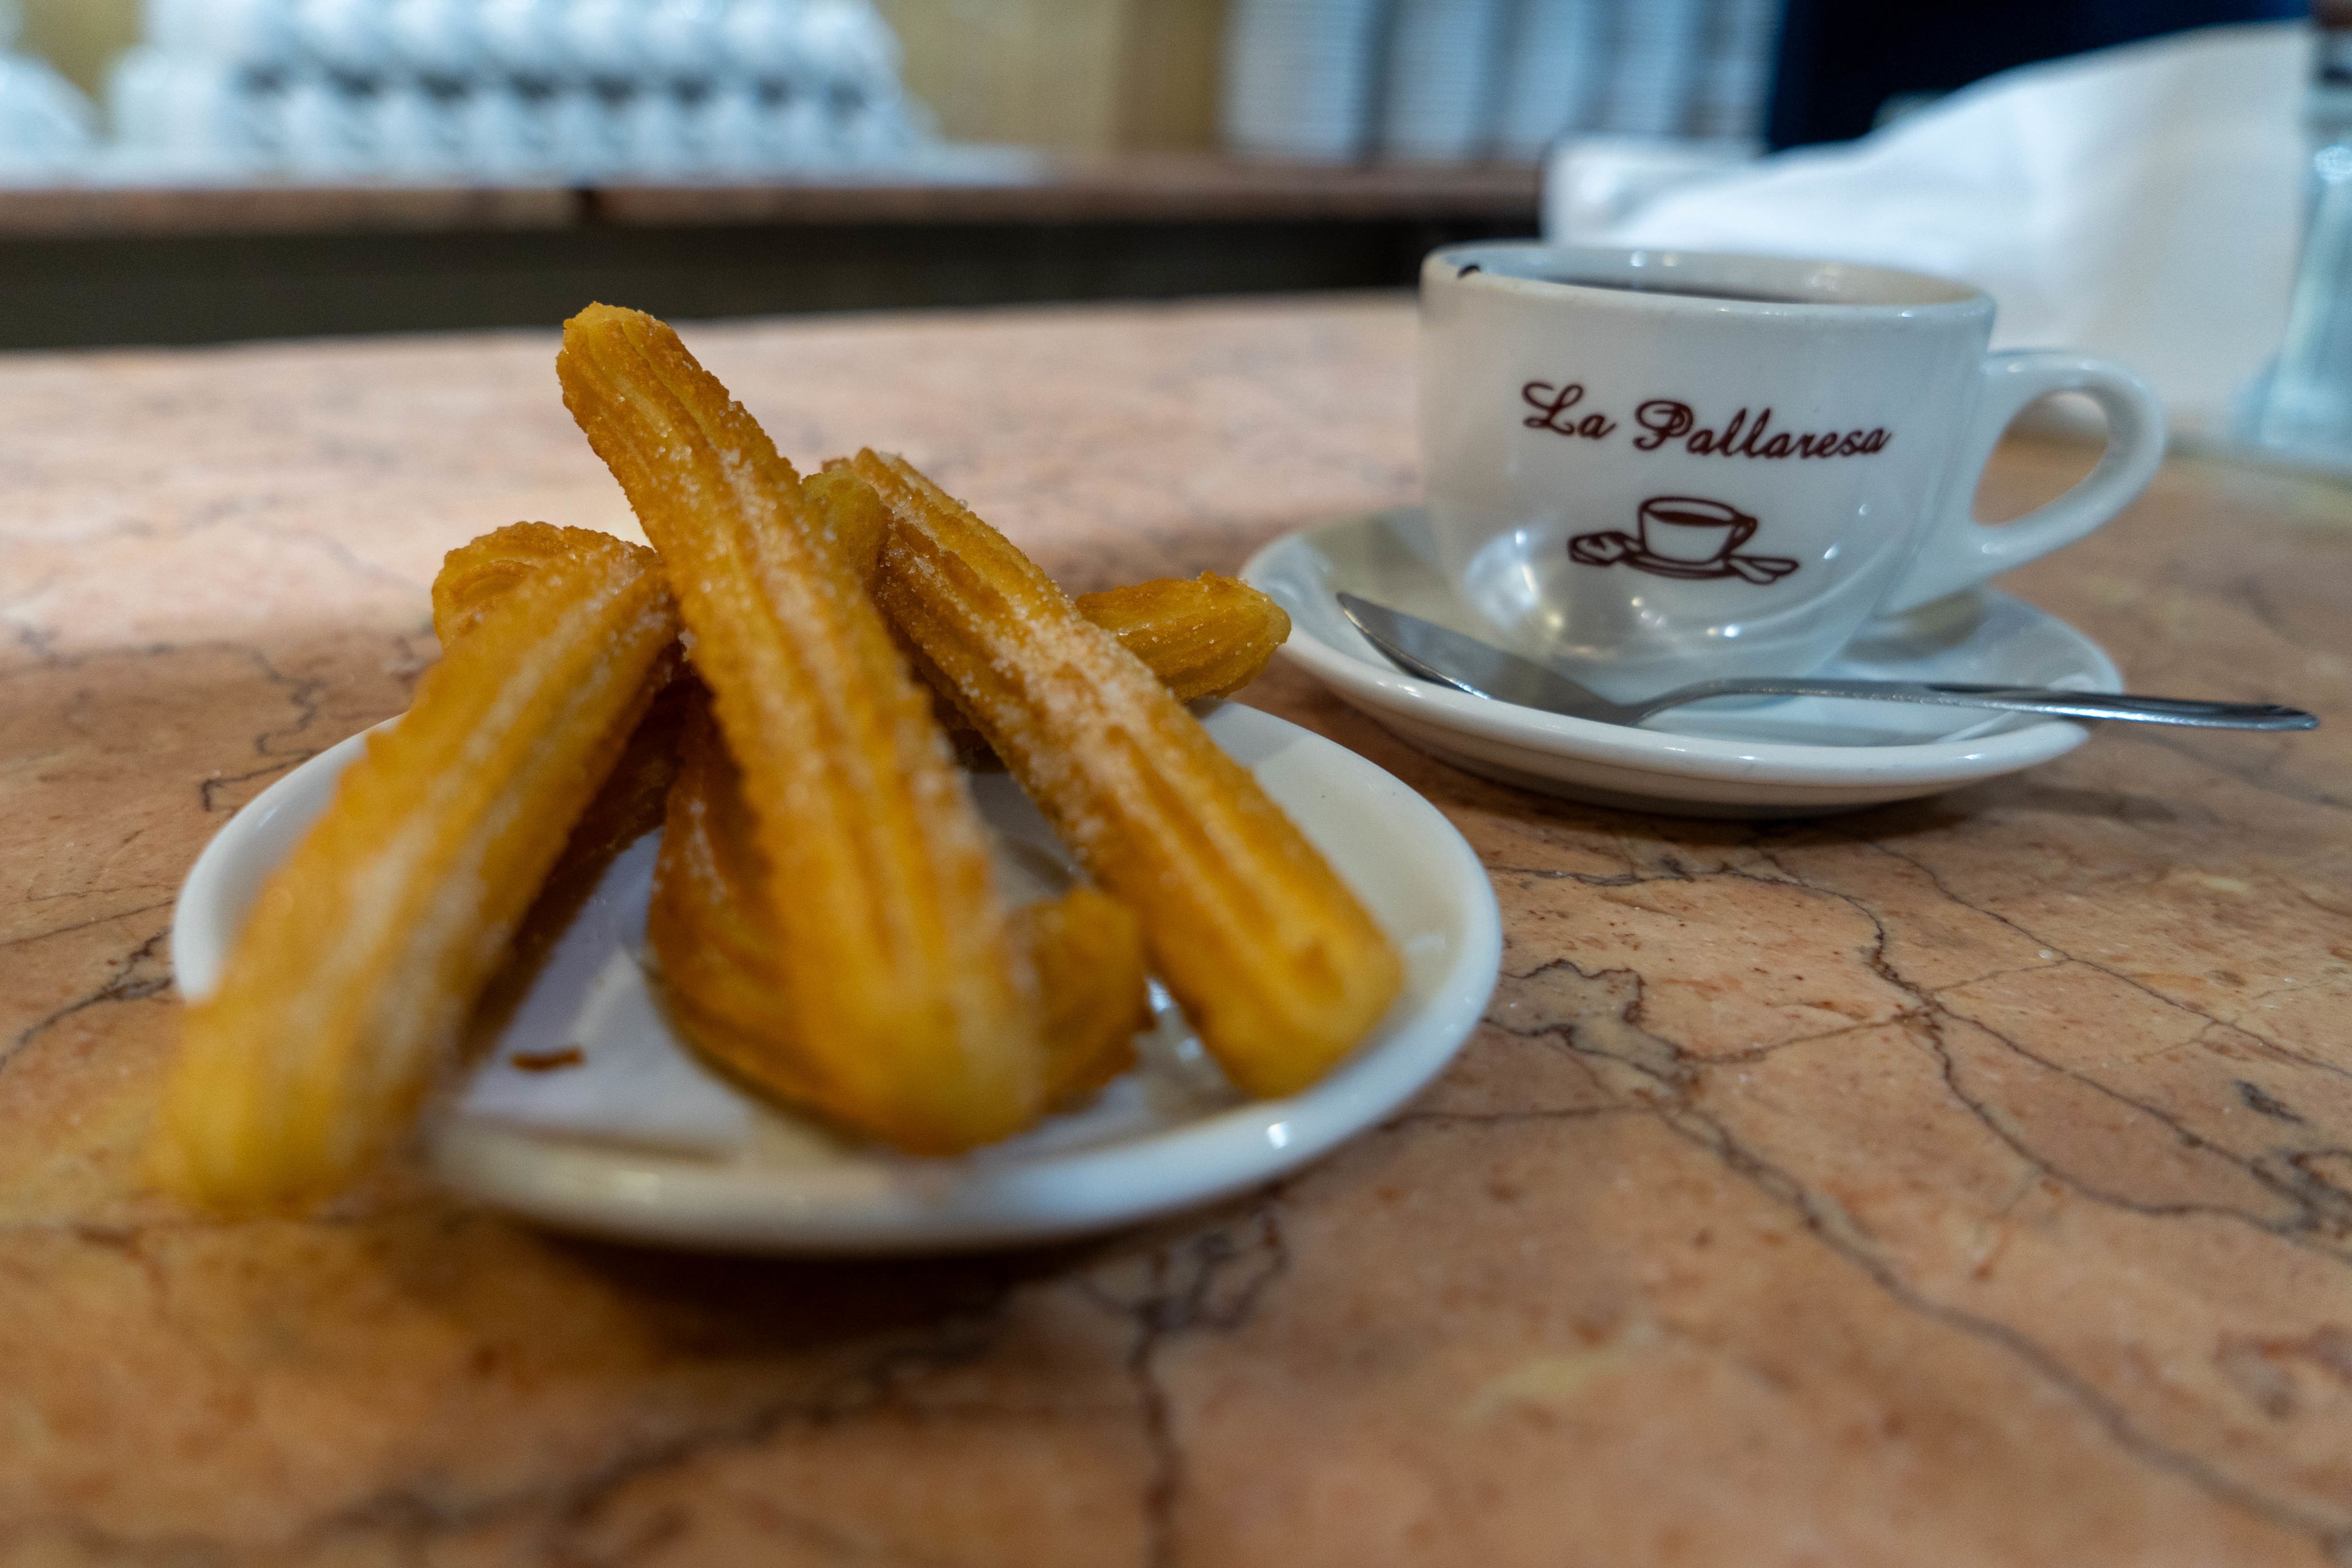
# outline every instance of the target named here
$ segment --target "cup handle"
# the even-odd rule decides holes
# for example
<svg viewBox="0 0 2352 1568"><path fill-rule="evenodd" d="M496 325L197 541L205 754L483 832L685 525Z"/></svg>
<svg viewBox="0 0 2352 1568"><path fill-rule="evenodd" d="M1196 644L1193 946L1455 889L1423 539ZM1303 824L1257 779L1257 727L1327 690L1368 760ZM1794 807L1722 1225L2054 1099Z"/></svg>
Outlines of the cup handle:
<svg viewBox="0 0 2352 1568"><path fill-rule="evenodd" d="M2144 489L2160 465L2167 444L2163 408L2150 387L2136 374L2115 363L2065 351L2028 350L1990 354L1982 364L1980 391L1959 455L1945 512L1878 611L1881 614L1905 612L1966 588L2081 538L2111 519ZM2095 471L2057 498L2008 523L1990 527L1975 522L1970 509L1978 480L2009 424L2026 405L2062 391L2085 393L2100 406L2108 426L2105 449Z"/></svg>

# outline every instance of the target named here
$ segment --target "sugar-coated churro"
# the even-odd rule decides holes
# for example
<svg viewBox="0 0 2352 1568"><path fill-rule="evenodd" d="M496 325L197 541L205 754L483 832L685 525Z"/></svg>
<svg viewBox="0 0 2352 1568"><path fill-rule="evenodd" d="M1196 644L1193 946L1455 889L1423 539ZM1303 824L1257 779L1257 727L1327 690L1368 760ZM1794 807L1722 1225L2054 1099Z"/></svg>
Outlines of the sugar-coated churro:
<svg viewBox="0 0 2352 1568"><path fill-rule="evenodd" d="M845 1124L913 1151L950 1153L1026 1126L1043 1106L1045 1077L1034 977L1013 941L982 831L942 737L879 615L804 500L799 477L751 418L663 324L644 314L593 306L567 324L558 366L567 405L620 483L675 583L695 663L742 787L775 942L767 957L793 1024L769 1077Z"/></svg>
<svg viewBox="0 0 2352 1568"><path fill-rule="evenodd" d="M1143 661L1181 703L1231 694L1259 677L1290 632L1290 617L1272 597L1239 580L1211 572L1193 579L1157 580L1079 596L1073 601L1079 615L1112 632L1125 648Z"/></svg>
<svg viewBox="0 0 2352 1568"><path fill-rule="evenodd" d="M1082 1097L1105 1085L1135 1063L1134 1037L1150 1022L1146 949L1140 922L1130 909L1097 889L1080 885L1055 899L1026 905L1014 913L1014 930L1033 956L1045 1002L1050 1103L1058 1104Z"/></svg>
<svg viewBox="0 0 2352 1568"><path fill-rule="evenodd" d="M866 451L854 463L891 509L876 590L881 607L1017 777L1098 884L1138 913L1156 967L1231 1078L1253 1093L1279 1094L1307 1086L1338 1061L1376 1024L1402 985L1402 960L1360 902L1241 765L1224 754L1143 664L1092 622L1016 547L901 460Z"/></svg>
<svg viewBox="0 0 2352 1568"><path fill-rule="evenodd" d="M1229 695L1261 675L1292 628L1287 613L1272 597L1239 580L1207 571L1195 579L1155 579L1076 597L1078 613L1110 632L1159 675L1181 702ZM859 476L852 460L835 458L805 482L806 492L824 517L826 534L862 581L871 587L888 515L877 491Z"/></svg>
<svg viewBox="0 0 2352 1568"><path fill-rule="evenodd" d="M859 584L870 588L888 517L878 495L855 474L845 459L835 459L802 481L804 502L816 517L819 533Z"/></svg>
<svg viewBox="0 0 2352 1568"><path fill-rule="evenodd" d="M1108 631L1158 676L1180 703L1229 695L1258 678L1289 632L1289 617L1280 605L1260 591L1235 579L1207 573L1197 579L1154 580L1077 598L1074 602L1080 615ZM968 751L984 749L985 742L949 693L940 693L940 714L958 747ZM914 663L928 683L936 679L918 651Z"/></svg>
<svg viewBox="0 0 2352 1568"><path fill-rule="evenodd" d="M697 703L684 723L677 777L669 792L647 917L646 940L661 974L669 1011L698 1050L764 1092L805 1103L816 1098L817 1087L803 1063L802 1025L779 979L779 937L766 890L768 874L740 776L703 703Z"/></svg>
<svg viewBox="0 0 2352 1568"><path fill-rule="evenodd" d="M809 1100L810 1086L796 1069L798 1019L773 979L777 936L759 891L764 875L739 773L706 715L688 719L679 778L671 791L647 920L647 942L659 965L671 1012L705 1052L765 1092L790 1100ZM1132 1062L1132 1038L1148 1021L1148 991L1140 931L1131 913L1095 889L1078 888L1058 899L1013 912L1014 943L1032 956L1043 995L1047 1102L1059 1103L1098 1087Z"/></svg>
<svg viewBox="0 0 2352 1568"><path fill-rule="evenodd" d="M431 588L435 632L445 651L478 621L499 598L546 565L567 559L577 538L609 537L539 522L518 522L487 533L447 553Z"/></svg>
<svg viewBox="0 0 2352 1568"><path fill-rule="evenodd" d="M300 1205L331 1195L398 1138L432 1082L525 911L666 674L679 630L668 590L650 551L576 529L531 536L535 565L454 636L399 725L371 738L323 814L260 890L215 994L190 1007L151 1150L153 1174L167 1191L208 1207L243 1209Z"/></svg>
<svg viewBox="0 0 2352 1568"><path fill-rule="evenodd" d="M1193 579L1152 580L1076 597L1078 612L1111 632L1184 702L1231 695L1261 675L1290 631L1289 616L1276 601L1244 581L1211 572ZM436 628L445 643L458 633L499 593L527 574L563 531L542 524L516 524L452 551L434 589ZM888 516L878 495L843 458L802 480L803 500L814 517L816 532L861 583L871 583ZM960 745L978 745L979 737L942 693L937 713Z"/></svg>
<svg viewBox="0 0 2352 1568"><path fill-rule="evenodd" d="M1290 632L1289 616L1276 601L1251 585L1214 572L1193 579L1156 580L1078 597L1078 612L1108 630L1157 673L1181 702L1228 695L1258 678ZM846 459L834 459L804 482L804 494L822 519L824 534L860 580L871 586L887 515L877 495ZM973 749L982 744L976 728L964 719L947 693L937 693L936 713L960 749Z"/></svg>

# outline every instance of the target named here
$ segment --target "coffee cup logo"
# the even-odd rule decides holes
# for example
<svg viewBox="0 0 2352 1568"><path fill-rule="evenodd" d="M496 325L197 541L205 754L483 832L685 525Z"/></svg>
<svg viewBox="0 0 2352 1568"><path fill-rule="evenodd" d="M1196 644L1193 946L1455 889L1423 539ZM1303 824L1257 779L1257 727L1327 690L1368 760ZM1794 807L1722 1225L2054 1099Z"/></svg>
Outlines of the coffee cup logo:
<svg viewBox="0 0 2352 1568"><path fill-rule="evenodd" d="M1685 580L1738 578L1757 586L1770 585L1798 570L1800 563L1792 559L1738 553L1759 530L1759 519L1725 503L1701 497L1653 497L1638 507L1637 532L1603 531L1576 536L1569 541L1570 555L1577 563L1605 568L1622 563L1649 574Z"/></svg>

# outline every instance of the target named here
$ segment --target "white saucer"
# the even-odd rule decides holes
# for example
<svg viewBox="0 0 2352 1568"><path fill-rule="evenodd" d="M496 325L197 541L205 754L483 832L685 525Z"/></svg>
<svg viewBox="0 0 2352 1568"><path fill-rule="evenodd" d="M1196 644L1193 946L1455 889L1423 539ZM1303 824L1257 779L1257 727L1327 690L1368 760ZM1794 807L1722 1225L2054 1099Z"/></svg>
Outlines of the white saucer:
<svg viewBox="0 0 2352 1568"><path fill-rule="evenodd" d="M1465 769L1511 784L1610 806L1682 815L1748 817L1811 815L1926 795L2047 762L2082 744L2089 727L2071 720L1845 699L1792 698L1735 706L1722 702L1665 712L1638 728L1607 725L1474 697L1402 674L1344 617L1334 596L1342 590L1493 642L1497 636L1465 606L1433 564L1424 513L1415 507L1350 517L1285 537L1260 551L1243 570L1244 578L1283 602L1295 625L1283 653L1400 737ZM2116 668L2099 646L2063 622L2007 595L1981 589L1871 626L1823 674L1843 677L2021 684L2109 693L2122 689Z"/></svg>
<svg viewBox="0 0 2352 1568"><path fill-rule="evenodd" d="M1112 1228L1212 1200L1276 1178L1388 1116L1441 1071L1482 1016L1500 966L1500 918L1490 883L1474 853L1444 816L1400 781L1342 747L1253 708L1224 703L1202 712L1209 733L1247 766L1363 898L1408 959L1407 991L1378 1030L1325 1081L1286 1100L1244 1101L1225 1083L1164 997L1158 1029L1139 1042L1144 1063L1089 1103L1019 1138L958 1159L914 1159L849 1139L752 1099L703 1069L668 1030L640 961L655 834L617 860L431 1138L434 1165L448 1186L552 1226L625 1239L761 1252L865 1254L971 1249L1048 1239ZM237 815L206 847L182 890L174 918L174 961L183 995L198 998L216 985L236 928L262 880L300 837L363 742L356 736L289 773ZM1057 841L1007 775L975 776L980 808L999 831L1009 878L1034 894L1067 881L1070 864ZM579 1065L527 1072L515 1061L577 1046Z"/></svg>

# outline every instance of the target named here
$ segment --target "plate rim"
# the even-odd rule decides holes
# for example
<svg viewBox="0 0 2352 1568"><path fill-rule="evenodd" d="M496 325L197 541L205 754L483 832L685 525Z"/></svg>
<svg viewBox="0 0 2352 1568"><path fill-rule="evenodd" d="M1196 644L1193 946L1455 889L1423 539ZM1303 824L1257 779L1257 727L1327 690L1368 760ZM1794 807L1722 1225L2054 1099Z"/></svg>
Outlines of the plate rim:
<svg viewBox="0 0 2352 1568"><path fill-rule="evenodd" d="M886 1164L940 1172L943 1200L882 1179L885 1163L866 1160L821 1170L815 1186L871 1187L866 1195L789 1190L792 1183L750 1178L739 1166L450 1115L424 1134L429 1166L450 1190L564 1230L635 1242L783 1255L873 1256L972 1250L1068 1239L1192 1208L1280 1178L1384 1120L1441 1073L1480 1023L1501 972L1501 910L1483 862L1439 808L1377 764L1303 726L1243 704L1224 701L1201 715L1211 733L1249 730L1308 749L1417 823L1454 896L1457 950L1416 1010L1382 1020L1383 1034L1298 1095L1234 1104L1138 1138L989 1167L984 1150L966 1167L886 1155ZM396 717L329 747L273 782L219 829L193 865L174 904L173 974L190 1000L216 986L232 935L223 903L268 821ZM1028 1187L1060 1182L1072 1195L1048 1205Z"/></svg>
<svg viewBox="0 0 2352 1568"><path fill-rule="evenodd" d="M1732 740L1627 728L1476 697L1379 665L1318 636L1296 617L1281 654L1341 694L1426 725L1520 747L1537 756L1603 763L1667 778L1734 780L1746 784L1832 787L1967 781L2040 765L2073 750L2089 737L2089 725L2057 717L1971 740L1843 747L1790 742ZM1395 515L1424 512L1419 506L1367 508L1287 531L1252 554L1238 575L1261 591L1274 592L1265 579L1280 558L1291 552L1314 551L1318 536ZM2054 622L2083 643L2105 690L2121 691L2121 674L2104 647L2059 616L1996 590L1980 586L1965 591L2013 603Z"/></svg>

